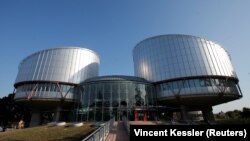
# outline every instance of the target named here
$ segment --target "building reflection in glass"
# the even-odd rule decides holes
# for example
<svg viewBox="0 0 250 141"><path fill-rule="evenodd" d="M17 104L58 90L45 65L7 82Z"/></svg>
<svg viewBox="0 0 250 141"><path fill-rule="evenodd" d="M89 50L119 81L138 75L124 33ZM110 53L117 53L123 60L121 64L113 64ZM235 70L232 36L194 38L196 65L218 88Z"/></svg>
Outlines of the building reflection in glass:
<svg viewBox="0 0 250 141"><path fill-rule="evenodd" d="M145 79L136 77L128 76L100 76L102 77L97 77L86 80L82 85L84 87L84 91L83 95L82 104L77 111L77 116L78 120L85 121L106 121L111 118L115 118L117 120L121 120L124 115L131 120L149 120L154 118L155 112L156 100L156 96L154 92L153 85L146 81Z"/></svg>

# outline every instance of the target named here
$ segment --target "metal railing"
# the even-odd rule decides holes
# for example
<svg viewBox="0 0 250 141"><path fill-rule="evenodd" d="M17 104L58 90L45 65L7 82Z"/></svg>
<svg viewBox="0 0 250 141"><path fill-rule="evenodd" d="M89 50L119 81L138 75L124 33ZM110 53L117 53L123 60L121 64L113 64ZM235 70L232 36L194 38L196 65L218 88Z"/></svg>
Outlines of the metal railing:
<svg viewBox="0 0 250 141"><path fill-rule="evenodd" d="M125 116L123 116L122 119L125 127L127 131L128 135L130 135L130 123L127 117Z"/></svg>
<svg viewBox="0 0 250 141"><path fill-rule="evenodd" d="M113 124L114 119L112 119L107 122L100 124L100 127L97 129L92 133L81 141L105 141L108 135Z"/></svg>

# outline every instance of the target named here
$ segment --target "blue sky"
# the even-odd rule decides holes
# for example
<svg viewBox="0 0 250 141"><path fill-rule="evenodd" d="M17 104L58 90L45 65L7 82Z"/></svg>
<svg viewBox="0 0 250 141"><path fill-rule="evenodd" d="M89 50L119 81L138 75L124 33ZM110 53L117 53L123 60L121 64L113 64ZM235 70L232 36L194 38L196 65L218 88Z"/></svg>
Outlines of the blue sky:
<svg viewBox="0 0 250 141"><path fill-rule="evenodd" d="M240 81L240 85L244 96L242 99L217 106L214 107L214 112L225 111L235 109L242 109L242 107L250 107L249 83L250 73L249 57L250 49L250 7L250 1L246 0L242 0L238 1L234 0L161 0L105 0L0 0L0 82L0 97L6 96L14 90L13 86L17 74L19 62L27 56L37 51L49 48L69 46L77 46L89 48L97 52L101 58L100 75L120 74L125 75L134 75L133 69L132 50L135 45L140 41L149 37L162 34L188 34L203 37L209 39L218 43L226 48L230 54L232 62Z"/></svg>

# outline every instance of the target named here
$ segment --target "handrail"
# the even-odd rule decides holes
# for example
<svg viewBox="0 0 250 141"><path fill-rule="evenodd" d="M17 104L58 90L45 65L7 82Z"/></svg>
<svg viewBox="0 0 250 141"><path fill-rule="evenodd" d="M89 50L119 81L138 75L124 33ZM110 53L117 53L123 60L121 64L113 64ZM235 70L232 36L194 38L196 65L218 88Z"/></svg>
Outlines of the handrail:
<svg viewBox="0 0 250 141"><path fill-rule="evenodd" d="M99 125L101 126L88 136L81 141L105 141L108 135L113 123L114 119L110 119L109 121L101 124Z"/></svg>
<svg viewBox="0 0 250 141"><path fill-rule="evenodd" d="M126 118L128 117L123 116L122 119L125 127L127 131L128 135L130 135L130 123L128 119Z"/></svg>

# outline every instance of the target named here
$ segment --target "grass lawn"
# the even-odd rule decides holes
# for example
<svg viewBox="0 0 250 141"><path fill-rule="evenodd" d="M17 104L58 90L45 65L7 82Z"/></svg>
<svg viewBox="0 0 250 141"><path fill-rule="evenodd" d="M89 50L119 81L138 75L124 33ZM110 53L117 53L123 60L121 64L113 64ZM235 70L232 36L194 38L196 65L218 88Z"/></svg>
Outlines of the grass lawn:
<svg viewBox="0 0 250 141"><path fill-rule="evenodd" d="M0 133L0 140L7 141L78 141L82 139L88 135L97 128L91 125L93 124L84 124L83 126L79 127L63 127L53 126L55 127L42 126L30 128L22 129L18 129L13 131L9 131Z"/></svg>

